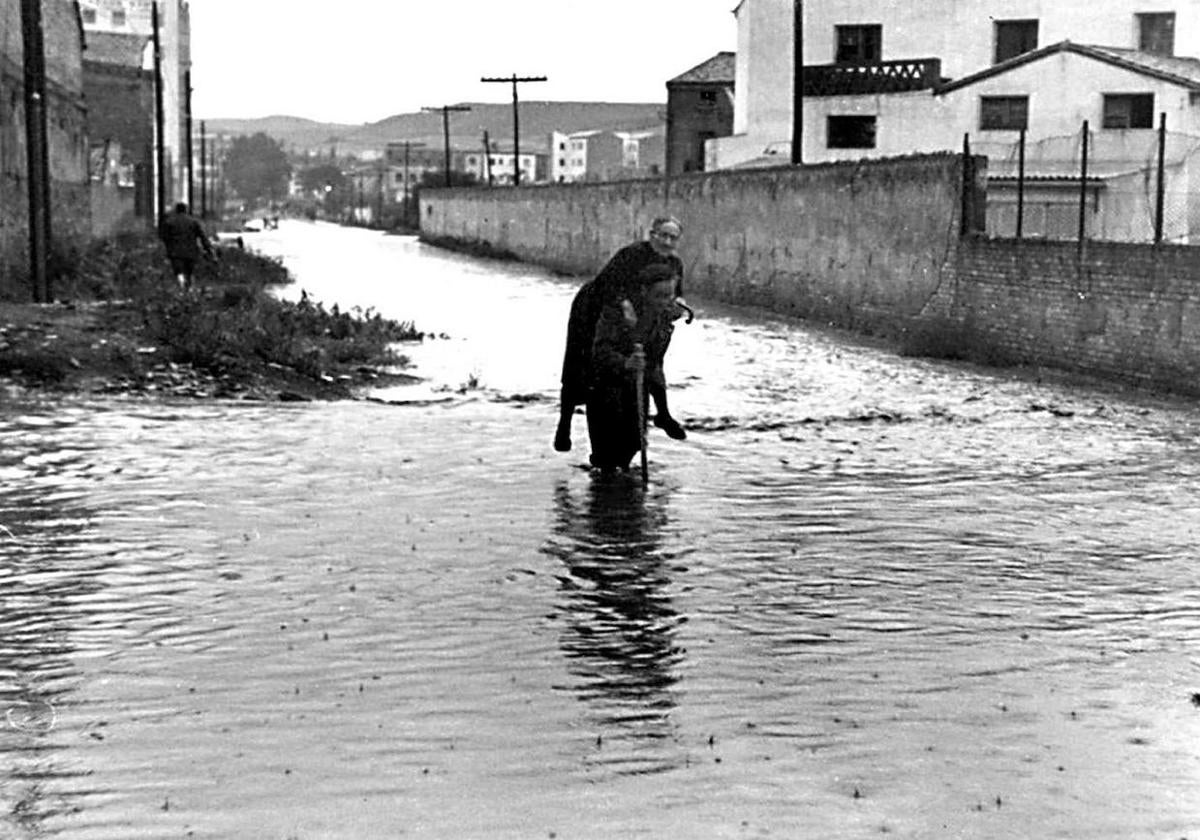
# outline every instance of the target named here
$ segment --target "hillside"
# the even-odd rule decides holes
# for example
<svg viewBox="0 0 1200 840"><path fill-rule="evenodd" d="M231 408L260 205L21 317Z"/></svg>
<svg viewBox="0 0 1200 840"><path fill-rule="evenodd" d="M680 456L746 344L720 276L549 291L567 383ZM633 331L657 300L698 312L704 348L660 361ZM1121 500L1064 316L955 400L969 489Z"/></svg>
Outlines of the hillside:
<svg viewBox="0 0 1200 840"><path fill-rule="evenodd" d="M439 147L443 145L443 118L441 112L419 112L395 115L376 122L356 126L318 122L294 117L276 116L250 120L212 119L206 121L207 131L234 136L262 132L281 142L285 148L295 151L327 151L335 144L339 153L357 153L380 150L389 142L406 140ZM519 110L522 149L545 151L551 131L630 130L661 126L665 121L665 105L658 103L627 103L522 101ZM471 111L450 113L451 143L457 148L480 147L485 129L491 140L503 148L512 148L512 106L508 103L459 103Z"/></svg>

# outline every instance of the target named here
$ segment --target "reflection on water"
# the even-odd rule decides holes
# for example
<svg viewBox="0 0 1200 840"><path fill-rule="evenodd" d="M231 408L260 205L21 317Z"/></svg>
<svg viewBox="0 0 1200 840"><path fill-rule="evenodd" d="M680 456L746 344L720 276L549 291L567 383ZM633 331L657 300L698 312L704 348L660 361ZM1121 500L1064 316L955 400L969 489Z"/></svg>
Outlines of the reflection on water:
<svg viewBox="0 0 1200 840"><path fill-rule="evenodd" d="M575 498L567 481L556 484L554 538L543 550L562 561L566 572L560 576L563 624L560 644L575 682L570 689L590 708L602 750L595 762L621 773L653 773L672 769L684 761L671 716L676 704L671 692L678 679L676 669L683 655L675 633L682 619L671 604L669 570L673 557L662 551L661 538L667 518L667 497L661 493L646 493L630 475L595 479L588 484L581 500Z"/></svg>
<svg viewBox="0 0 1200 840"><path fill-rule="evenodd" d="M675 337L668 372L694 434L680 443L651 430L650 483L597 481L579 467L587 452L552 452L561 328L574 285L524 267L432 253L409 238L286 224L247 243L276 245L305 270L309 294L341 305L372 304L455 337L428 350L433 387L449 386L444 403L303 405L61 400L0 406L0 839L92 840L171 837L250 838L811 837L1180 838L1200 828L1199 689L1200 412L1193 403L1093 390L899 358L788 323L711 307ZM477 364L485 387L459 394L454 389ZM363 254L356 271L345 272L346 253Z"/></svg>

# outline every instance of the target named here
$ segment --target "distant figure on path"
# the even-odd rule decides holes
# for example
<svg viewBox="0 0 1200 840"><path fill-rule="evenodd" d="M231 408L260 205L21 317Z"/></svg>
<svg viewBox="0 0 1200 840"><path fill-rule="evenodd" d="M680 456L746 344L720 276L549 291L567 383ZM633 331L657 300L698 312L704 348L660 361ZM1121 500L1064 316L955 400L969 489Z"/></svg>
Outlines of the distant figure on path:
<svg viewBox="0 0 1200 840"><path fill-rule="evenodd" d="M673 293L680 307L687 307L683 300L683 265L676 252L683 225L672 216L659 216L652 221L647 240L631 244L618 250L598 274L579 289L572 303L569 316L561 382L560 416L554 440L554 448L562 453L571 449L571 425L575 408L586 403L593 342L597 323L606 306L619 304L641 294L639 274L650 265L664 265L670 269L675 279ZM655 423L674 439L686 439L686 433L669 412L665 387L649 386L656 410Z"/></svg>
<svg viewBox="0 0 1200 840"><path fill-rule="evenodd" d="M594 332L586 406L587 424L591 448L590 463L603 473L625 470L641 446L642 430L639 423L646 413L646 394L639 411L636 375L643 372L647 392L666 391L662 363L679 313L674 303L677 279L669 265L651 264L638 275L639 286L626 299L605 305L598 319Z"/></svg>
<svg viewBox="0 0 1200 840"><path fill-rule="evenodd" d="M165 247L168 260L181 288L191 288L196 264L201 255L201 249L211 259L216 259L216 254L201 224L188 211L188 204L180 202L175 205L173 212L163 217L159 227L159 236Z"/></svg>

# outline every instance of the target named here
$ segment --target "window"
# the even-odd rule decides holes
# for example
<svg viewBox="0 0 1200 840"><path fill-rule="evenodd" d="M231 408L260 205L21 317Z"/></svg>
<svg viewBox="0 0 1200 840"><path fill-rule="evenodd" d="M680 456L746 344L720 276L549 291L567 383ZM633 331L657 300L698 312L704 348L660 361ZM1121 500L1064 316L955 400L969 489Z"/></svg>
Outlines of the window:
<svg viewBox="0 0 1200 840"><path fill-rule="evenodd" d="M1174 43L1175 13L1144 13L1136 15L1138 27L1138 49L1145 52L1167 56L1174 56Z"/></svg>
<svg viewBox="0 0 1200 840"><path fill-rule="evenodd" d="M835 27L836 35L836 49L835 62L841 64L852 64L881 61L882 26L878 24L868 24L866 25L839 25Z"/></svg>
<svg viewBox="0 0 1200 840"><path fill-rule="evenodd" d="M1037 48L1038 36L1038 19L1029 20L1004 20L995 22L995 46L994 63L999 63Z"/></svg>
<svg viewBox="0 0 1200 840"><path fill-rule="evenodd" d="M95 24L97 19L96 10L93 8L81 8L82 22L85 24Z"/></svg>
<svg viewBox="0 0 1200 840"><path fill-rule="evenodd" d="M116 27L122 27L126 25L126 12L122 9L114 9L112 12L112 25Z"/></svg>
<svg viewBox="0 0 1200 840"><path fill-rule="evenodd" d="M876 142L876 116L829 116L827 126L827 148L875 148Z"/></svg>
<svg viewBox="0 0 1200 840"><path fill-rule="evenodd" d="M1028 96L981 96L980 130L1019 130L1028 128Z"/></svg>
<svg viewBox="0 0 1200 840"><path fill-rule="evenodd" d="M1105 94L1103 98L1103 128L1109 129L1140 128L1153 128L1154 94Z"/></svg>

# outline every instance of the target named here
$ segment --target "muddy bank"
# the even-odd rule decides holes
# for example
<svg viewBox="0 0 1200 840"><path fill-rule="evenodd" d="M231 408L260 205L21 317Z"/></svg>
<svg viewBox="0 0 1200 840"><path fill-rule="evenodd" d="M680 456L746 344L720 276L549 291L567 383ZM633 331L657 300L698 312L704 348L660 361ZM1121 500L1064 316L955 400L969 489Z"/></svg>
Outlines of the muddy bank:
<svg viewBox="0 0 1200 840"><path fill-rule="evenodd" d="M278 301L271 290L292 280L279 261L231 247L220 247L217 260L201 265L194 289L180 290L169 275L156 243L146 237L96 245L58 285L67 302L40 304L0 301L0 382L17 391L264 400L330 400L359 398L365 388L416 381L398 347L425 337L410 324L382 318L371 312L329 310L305 297L295 302Z"/></svg>

